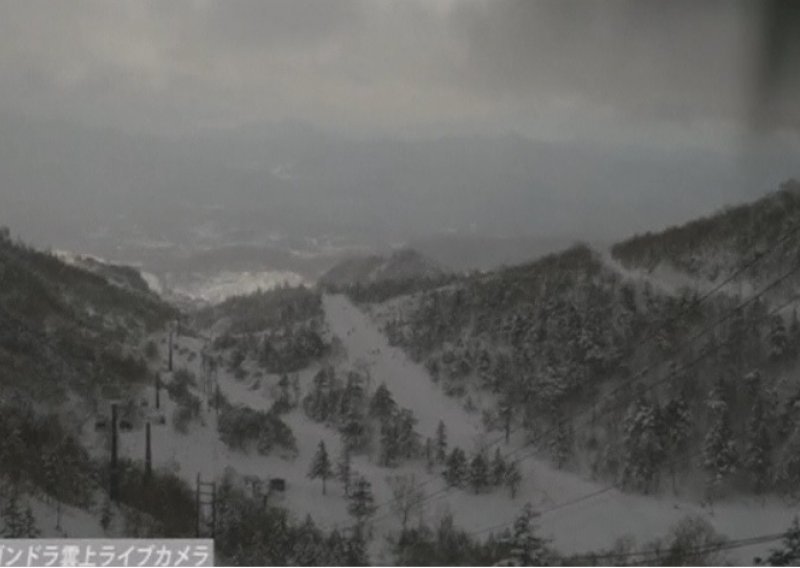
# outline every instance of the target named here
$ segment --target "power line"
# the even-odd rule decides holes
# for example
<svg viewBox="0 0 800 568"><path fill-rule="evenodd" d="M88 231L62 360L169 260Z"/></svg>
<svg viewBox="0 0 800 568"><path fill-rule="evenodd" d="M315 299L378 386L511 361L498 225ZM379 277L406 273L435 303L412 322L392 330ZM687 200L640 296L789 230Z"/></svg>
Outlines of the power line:
<svg viewBox="0 0 800 568"><path fill-rule="evenodd" d="M800 262L798 264L755 294L728 312L698 333L694 334L685 344L681 351L685 351L691 343L709 332L741 310L784 282L793 275L800 271ZM704 351L696 358L683 366L679 371L684 371L700 362L723 347L723 344L719 344L709 349ZM646 373L653 369L653 365L648 365L644 371L612 390L613 394L619 392L623 386L628 386L643 379ZM420 503L424 504L439 499L450 490L450 486L446 486L426 496ZM668 381L674 380L678 373L675 373L652 383L646 388L646 392ZM535 438L529 445L534 445L556 430L554 425ZM536 454L539 450L535 449L531 452L516 459L511 463L518 463ZM792 298L767 315L775 314L796 300ZM505 457L506 459L522 451L526 447L521 447L508 453ZM418 485L418 489L424 487L437 479L433 477ZM372 522L377 522L391 516L391 511L376 518ZM588 410L575 413L570 419L571 420L586 414ZM392 499L377 506L379 508L394 503L398 499ZM752 261L746 265L745 269L752 267L756 262ZM498 439L486 446L488 448L502 440ZM605 408L601 415L607 413L610 408L615 408L613 406ZM790 234L800 231L800 227L796 227ZM763 253L756 259L762 259L768 253ZM786 237L779 242L786 242ZM769 252L776 250L774 246ZM706 295L704 299L710 297ZM677 353L673 358L677 357Z"/></svg>
<svg viewBox="0 0 800 568"><path fill-rule="evenodd" d="M750 260L721 282L702 295L690 305L681 307L678 313L668 321L653 326L651 330L643 339L642 343L650 342L667 324L677 323L682 316L690 309L695 309L708 299L745 273L800 232L800 223L792 228L772 246L759 252ZM765 293L777 284L773 283L758 294L754 295L744 304L730 311L727 316L720 318L700 333L693 336L684 343L693 341L713 329L744 306ZM642 379L645 374L652 370L654 364L650 364L636 376L616 387L604 396L610 396L620 391L634 382ZM501 442L506 438L505 434L485 445L484 449L488 449ZM555 429L554 425L531 443L537 443L542 438L549 435ZM439 477L432 477L417 485L422 488L436 481ZM392 499L375 506L379 509L398 500ZM570 418L570 421L590 411L588 409L577 413ZM518 432L524 427L520 425L510 430L508 435ZM435 492L434 495L449 491L449 486ZM519 449L512 452L508 457L521 450ZM781 278L779 283L786 279Z"/></svg>
<svg viewBox="0 0 800 568"><path fill-rule="evenodd" d="M614 484L588 494L584 496L555 506L541 513L542 514L548 513L571 505L578 502L586 500L615 489L620 489ZM713 349L703 353L700 356L683 367L682 371L702 360L722 347L721 343ZM480 534L508 526L514 523L513 519L485 529L481 529L471 534ZM770 316L780 311L797 300L792 298L769 311L766 315ZM647 386L645 392L654 388L670 380L674 380L674 376L669 376ZM769 286L764 291L787 278L789 274L800 271L800 263L795 268ZM532 456L536 452L532 452L514 461L520 461ZM697 457L697 453L690 457Z"/></svg>
<svg viewBox="0 0 800 568"><path fill-rule="evenodd" d="M684 551L680 551L680 555L685 558L707 553L738 549L780 540L784 537L784 533L777 534L773 533L764 535L734 540L722 543L693 548L688 549ZM651 565L660 560L666 560L671 558L672 554L668 552L663 554L661 551L644 551L637 553L626 553L628 558L641 555L647 557L644 559L640 559L633 565ZM623 558L622 554L618 554L616 558Z"/></svg>

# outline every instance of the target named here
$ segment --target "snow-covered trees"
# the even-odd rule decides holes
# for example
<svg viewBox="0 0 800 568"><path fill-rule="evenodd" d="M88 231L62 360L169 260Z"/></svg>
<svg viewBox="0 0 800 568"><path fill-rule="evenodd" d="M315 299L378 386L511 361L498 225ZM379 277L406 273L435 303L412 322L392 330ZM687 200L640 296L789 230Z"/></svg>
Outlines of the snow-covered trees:
<svg viewBox="0 0 800 568"><path fill-rule="evenodd" d="M311 479L322 479L323 495L326 494L326 480L333 476L333 469L331 463L324 441L320 441L317 451L313 458L309 469L308 476Z"/></svg>
<svg viewBox="0 0 800 568"><path fill-rule="evenodd" d="M715 384L707 402L713 420L704 440L704 466L709 475L709 490L713 492L726 479L737 471L739 464L739 456L730 423L731 419L727 393L727 384L720 378Z"/></svg>
<svg viewBox="0 0 800 568"><path fill-rule="evenodd" d="M556 467L560 469L566 466L573 453L574 431L572 423L565 419L558 419L556 423L554 435L550 438L548 442L551 458Z"/></svg>
<svg viewBox="0 0 800 568"><path fill-rule="evenodd" d="M360 373L351 371L344 386L332 367L320 370L314 378L311 390L303 400L303 407L307 415L313 420L336 426L341 434L343 443L353 454L378 449L378 462L385 467L394 467L404 460L417 458L422 450L421 438L415 429L416 420L411 410L402 408L397 405L385 384L381 384L370 399L366 396L365 379ZM377 432L378 440L372 439Z"/></svg>
<svg viewBox="0 0 800 568"><path fill-rule="evenodd" d="M391 417L396 410L397 405L385 383L382 383L376 390L370 402L369 412L371 417L381 420L386 420Z"/></svg>
<svg viewBox="0 0 800 568"><path fill-rule="evenodd" d="M391 414L381 419L380 430L380 452L379 463L385 466L392 467L398 464L401 460L414 458L419 455L421 448L419 436L414 429L416 422L412 412L406 408Z"/></svg>
<svg viewBox="0 0 800 568"><path fill-rule="evenodd" d="M643 397L639 397L629 410L623 422L623 444L625 452L625 459L623 469L623 484L647 492L653 491L657 487L660 468L664 455L664 446L659 432L660 420L658 406Z"/></svg>
<svg viewBox="0 0 800 568"><path fill-rule="evenodd" d="M295 437L290 427L273 411L265 412L242 406L233 407L227 404L223 404L219 415L218 428L221 440L230 447L237 450L247 450L252 444L261 455L268 455L276 448L280 448L290 454L295 454L297 450Z"/></svg>
<svg viewBox="0 0 800 568"><path fill-rule="evenodd" d="M20 501L20 489L13 484L5 498L0 514L3 522L3 528L0 534L3 538L36 538L39 534L30 504L27 503L23 511Z"/></svg>
<svg viewBox="0 0 800 568"><path fill-rule="evenodd" d="M342 444L341 452L336 465L336 475L338 480L342 483L345 496L349 495L351 480L352 482L352 465L351 452L346 444Z"/></svg>
<svg viewBox="0 0 800 568"><path fill-rule="evenodd" d="M676 523L668 532L665 537L656 539L644 545L645 562L667 566L718 566L726 564L726 559L721 551L726 541L705 518L688 516Z"/></svg>
<svg viewBox="0 0 800 568"><path fill-rule="evenodd" d="M418 455L421 449L419 436L414 429L416 422L412 412L407 409L401 409L381 418L381 446L380 463L385 466L394 466L402 459L409 459Z"/></svg>
<svg viewBox="0 0 800 568"><path fill-rule="evenodd" d="M369 564L363 535L346 536L335 530L327 534L309 517L299 523L294 521L285 509L263 505L260 501L246 496L239 485L231 478L225 477L218 487L218 500L216 524L215 545L217 557L226 564L235 565L269 566L276 565L305 566L314 565L337 566L363 566Z"/></svg>
<svg viewBox="0 0 800 568"><path fill-rule="evenodd" d="M504 482L510 493L511 498L515 499L520 484L522 480L522 475L516 461L511 461L506 466Z"/></svg>
<svg viewBox="0 0 800 568"><path fill-rule="evenodd" d="M671 479L673 491L676 491L676 475L683 455L686 451L691 438L692 422L691 413L684 397L679 394L669 400L662 408L660 414L660 434L662 441L663 453Z"/></svg>
<svg viewBox="0 0 800 568"><path fill-rule="evenodd" d="M789 351L789 339L784 319L781 315L776 314L770 319L769 342L769 356L774 361L779 361L783 359Z"/></svg>
<svg viewBox="0 0 800 568"><path fill-rule="evenodd" d="M370 482L363 477L359 476L355 481L348 499L348 512L356 521L358 532L361 533L365 524L374 513L376 509L375 501Z"/></svg>
<svg viewBox="0 0 800 568"><path fill-rule="evenodd" d="M486 490L490 485L490 472L488 462L483 452L477 452L473 457L470 463L468 474L468 482L474 493L478 494Z"/></svg>
<svg viewBox="0 0 800 568"><path fill-rule="evenodd" d="M482 493L494 487L504 486L509 489L511 496L515 497L522 479L518 464L514 461L506 461L500 449L496 449L493 459L489 460L485 451L481 449L469 456L459 447L453 447L446 459L441 474L447 484L451 487L469 489L476 494Z"/></svg>
<svg viewBox="0 0 800 568"><path fill-rule="evenodd" d="M767 564L771 566L795 566L800 565L800 522L796 516L791 525L784 534L781 547L777 549L772 550L766 560Z"/></svg>
<svg viewBox="0 0 800 568"><path fill-rule="evenodd" d="M467 460L465 452L461 448L455 447L452 450L446 460L443 475L446 482L453 487L461 487L466 479L467 473Z"/></svg>
<svg viewBox="0 0 800 568"><path fill-rule="evenodd" d="M325 367L316 373L313 379L312 387L310 391L303 400L303 407L307 415L312 419L318 422L327 422L334 419L337 415L339 407L339 402L341 386L332 367Z"/></svg>
<svg viewBox="0 0 800 568"><path fill-rule="evenodd" d="M447 439L446 426L442 420L440 420L437 426L435 442L435 453L437 462L441 464L446 463L448 446Z"/></svg>
<svg viewBox="0 0 800 568"><path fill-rule="evenodd" d="M503 547L506 551L506 562L518 566L548 566L554 561L554 553L548 548L547 541L537 535L534 520L537 516L530 504L526 504L515 520L511 529L501 536Z"/></svg>
<svg viewBox="0 0 800 568"><path fill-rule="evenodd" d="M743 460L744 467L751 477L754 490L758 493L763 492L768 486L770 482L770 475L772 468L772 443L768 420L768 410L765 402L759 392L755 397L750 416L746 425L745 444Z"/></svg>
<svg viewBox="0 0 800 568"><path fill-rule="evenodd" d="M505 479L507 468L506 462L501 453L500 448L497 448L495 452L494 456L490 465L490 471L491 481L495 486L499 486L503 484Z"/></svg>

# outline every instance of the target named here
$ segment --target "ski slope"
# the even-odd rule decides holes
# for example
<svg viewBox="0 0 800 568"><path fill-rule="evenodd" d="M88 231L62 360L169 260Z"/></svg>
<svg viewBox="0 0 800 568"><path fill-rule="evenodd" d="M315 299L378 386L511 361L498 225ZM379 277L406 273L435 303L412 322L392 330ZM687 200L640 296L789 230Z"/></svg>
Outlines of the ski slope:
<svg viewBox="0 0 800 568"><path fill-rule="evenodd" d="M391 346L377 325L342 295L324 297L324 306L332 333L340 338L351 361L369 370L376 387L381 383L385 383L400 406L412 409L418 421L417 430L424 437L434 437L440 419L446 423L449 443L471 450L477 448L481 441L481 426L478 416L468 415L457 401L444 394L432 381L424 367L411 361L402 350Z"/></svg>
<svg viewBox="0 0 800 568"><path fill-rule="evenodd" d="M748 498L718 504L711 509L674 497L627 494L603 484L587 480L573 473L557 470L544 460L528 457L519 463L524 479L518 494L513 501L504 489L477 496L455 488L444 492L444 484L440 479L428 477L423 468L418 470L417 478L431 480L424 487L426 493L433 496L425 503L424 518L433 521L446 512L453 513L457 525L482 537L488 536L488 529L512 521L527 501L544 514L538 520L541 531L561 553L583 553L611 547L616 539L630 536L640 545L665 535L673 525L689 515L703 517L730 540L780 532L788 527L796 510L777 500L763 502ZM363 360L375 380L385 382L399 403L412 409L419 420L419 430L424 436L442 418L448 426L448 437L451 442L469 450L479 443L497 440L496 436L483 437L477 419L436 387L422 366L412 363L402 351L388 345L377 325L343 296L327 296L324 303L332 331L341 338L351 357ZM754 555L763 555L773 544L762 544L727 552L734 562L751 563ZM521 448L522 440L512 437L510 445L500 444L501 450L505 455ZM531 452L527 449L516 453L515 457L526 456ZM384 531L392 520L381 520Z"/></svg>
<svg viewBox="0 0 800 568"><path fill-rule="evenodd" d="M796 510L778 501L762 502L746 498L716 505L713 510L670 496L655 497L627 494L569 472L556 470L543 460L530 456L519 463L524 479L514 500L503 487L479 496L459 489L447 489L439 473L428 473L422 460L391 469L380 467L368 456L355 456L352 469L370 480L378 509L373 520L374 536L369 548L373 564L391 563L384 536L399 529L400 522L388 504L392 498L387 476L412 473L427 497L419 517L433 525L445 514L453 514L457 525L482 537L512 521L527 501L544 514L538 519L541 535L551 539L555 548L562 553L583 553L611 547L618 538L631 537L641 544L665 535L673 525L690 514L704 517L722 534L733 539L780 532L788 527ZM198 473L206 481L222 476L228 467L240 474L265 478L282 477L287 481L287 492L277 501L299 520L309 514L326 530L353 526L340 482L330 479L323 497L320 481L306 478L309 465L320 440L324 440L333 461L341 449L337 431L309 420L300 409L283 417L297 438L298 454L295 459L229 450L219 439L214 411L206 408L202 414L202 423L193 423L187 435L177 433L170 423L174 404L162 390L162 410L168 424L153 427L152 448L154 467L170 468L193 485ZM422 366L414 363L400 350L389 346L378 325L343 296L325 296L323 302L329 331L339 338L348 356L335 362L340 372L356 367L369 374L372 389L385 382L399 405L412 409L418 421L417 430L424 437L433 435L440 419L446 423L450 447L457 445L468 451L497 440L497 434L484 435L479 418L441 391ZM272 404L271 392L280 377L268 375L239 380L220 368L216 378L221 390L231 402L266 411ZM186 368L202 378L201 355L204 340L179 336L180 352L175 352L175 368ZM140 460L144 458L144 430L120 433L120 455ZM733 562L748 563L775 545L763 544L728 552ZM528 455L521 438L512 437L509 445L499 442L502 453L520 450L515 456ZM318 368L315 364L301 373L300 382L305 392ZM151 386L142 395L154 398Z"/></svg>

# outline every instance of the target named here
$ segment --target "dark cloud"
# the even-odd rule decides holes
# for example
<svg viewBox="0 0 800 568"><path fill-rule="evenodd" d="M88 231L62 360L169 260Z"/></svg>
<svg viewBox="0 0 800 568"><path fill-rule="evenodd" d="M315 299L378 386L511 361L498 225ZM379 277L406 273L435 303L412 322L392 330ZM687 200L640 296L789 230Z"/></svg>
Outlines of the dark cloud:
<svg viewBox="0 0 800 568"><path fill-rule="evenodd" d="M780 2L653 0L174 0L162 2L10 0L0 4L0 128L10 139L33 140L24 152L0 145L0 171L6 172L0 204L23 203L29 219L61 192L73 202L76 216L104 195L104 216L136 194L147 195L136 208L161 207L154 195L177 203L226 195L235 211L275 211L301 228L321 226L323 218L336 217L336 227L360 226L400 235L453 225L519 232L590 230L598 233L604 225L638 227L746 196L748 181L729 169L744 147L753 164L753 190L759 192L795 173L788 168L800 150L797 11ZM757 152L738 143L752 123L773 129ZM133 136L145 149L158 148L158 159L107 142L106 138ZM512 145L504 135L513 131L521 135ZM683 201L667 196L672 186Z"/></svg>
<svg viewBox="0 0 800 568"><path fill-rule="evenodd" d="M666 119L702 116L735 115L743 110L749 71L753 64L754 29L747 21L749 6L735 2L710 2L642 0L608 2L507 0L499 2L461 4L451 20L468 48L467 63L459 69L465 84L514 97L574 97L601 105L607 105L631 114L647 114Z"/></svg>
<svg viewBox="0 0 800 568"><path fill-rule="evenodd" d="M655 123L690 123L698 119L737 124L745 121L754 104L781 109L773 118L773 127L797 126L796 83L774 79L797 76L797 40L786 9L762 10L777 2L624 0L597 2L574 0L401 0L238 0L231 2L204 0L143 3L82 0L63 6L33 0L3 3L0 21L0 84L7 93L0 106L62 105L70 114L97 115L97 107L110 109L100 120L143 122L129 110L150 107L156 115L168 107L175 120L231 125L258 120L296 119L365 131L448 124L515 126L548 137L559 116L588 123L613 113L615 121L651 120ZM778 55L764 59L763 51ZM776 88L780 97L768 96Z"/></svg>

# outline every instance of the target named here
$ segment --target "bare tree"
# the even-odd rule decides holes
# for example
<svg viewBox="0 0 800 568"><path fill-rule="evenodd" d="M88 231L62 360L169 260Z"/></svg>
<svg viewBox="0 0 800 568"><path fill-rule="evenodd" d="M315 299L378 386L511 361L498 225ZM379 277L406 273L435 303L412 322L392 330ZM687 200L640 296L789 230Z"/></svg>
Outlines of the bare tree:
<svg viewBox="0 0 800 568"><path fill-rule="evenodd" d="M425 492L419 487L414 474L407 474L405 475L395 475L387 477L387 481L392 491L393 498L391 504L393 510L400 520L403 532L405 532L409 520L413 515L422 511L422 505L425 498Z"/></svg>

